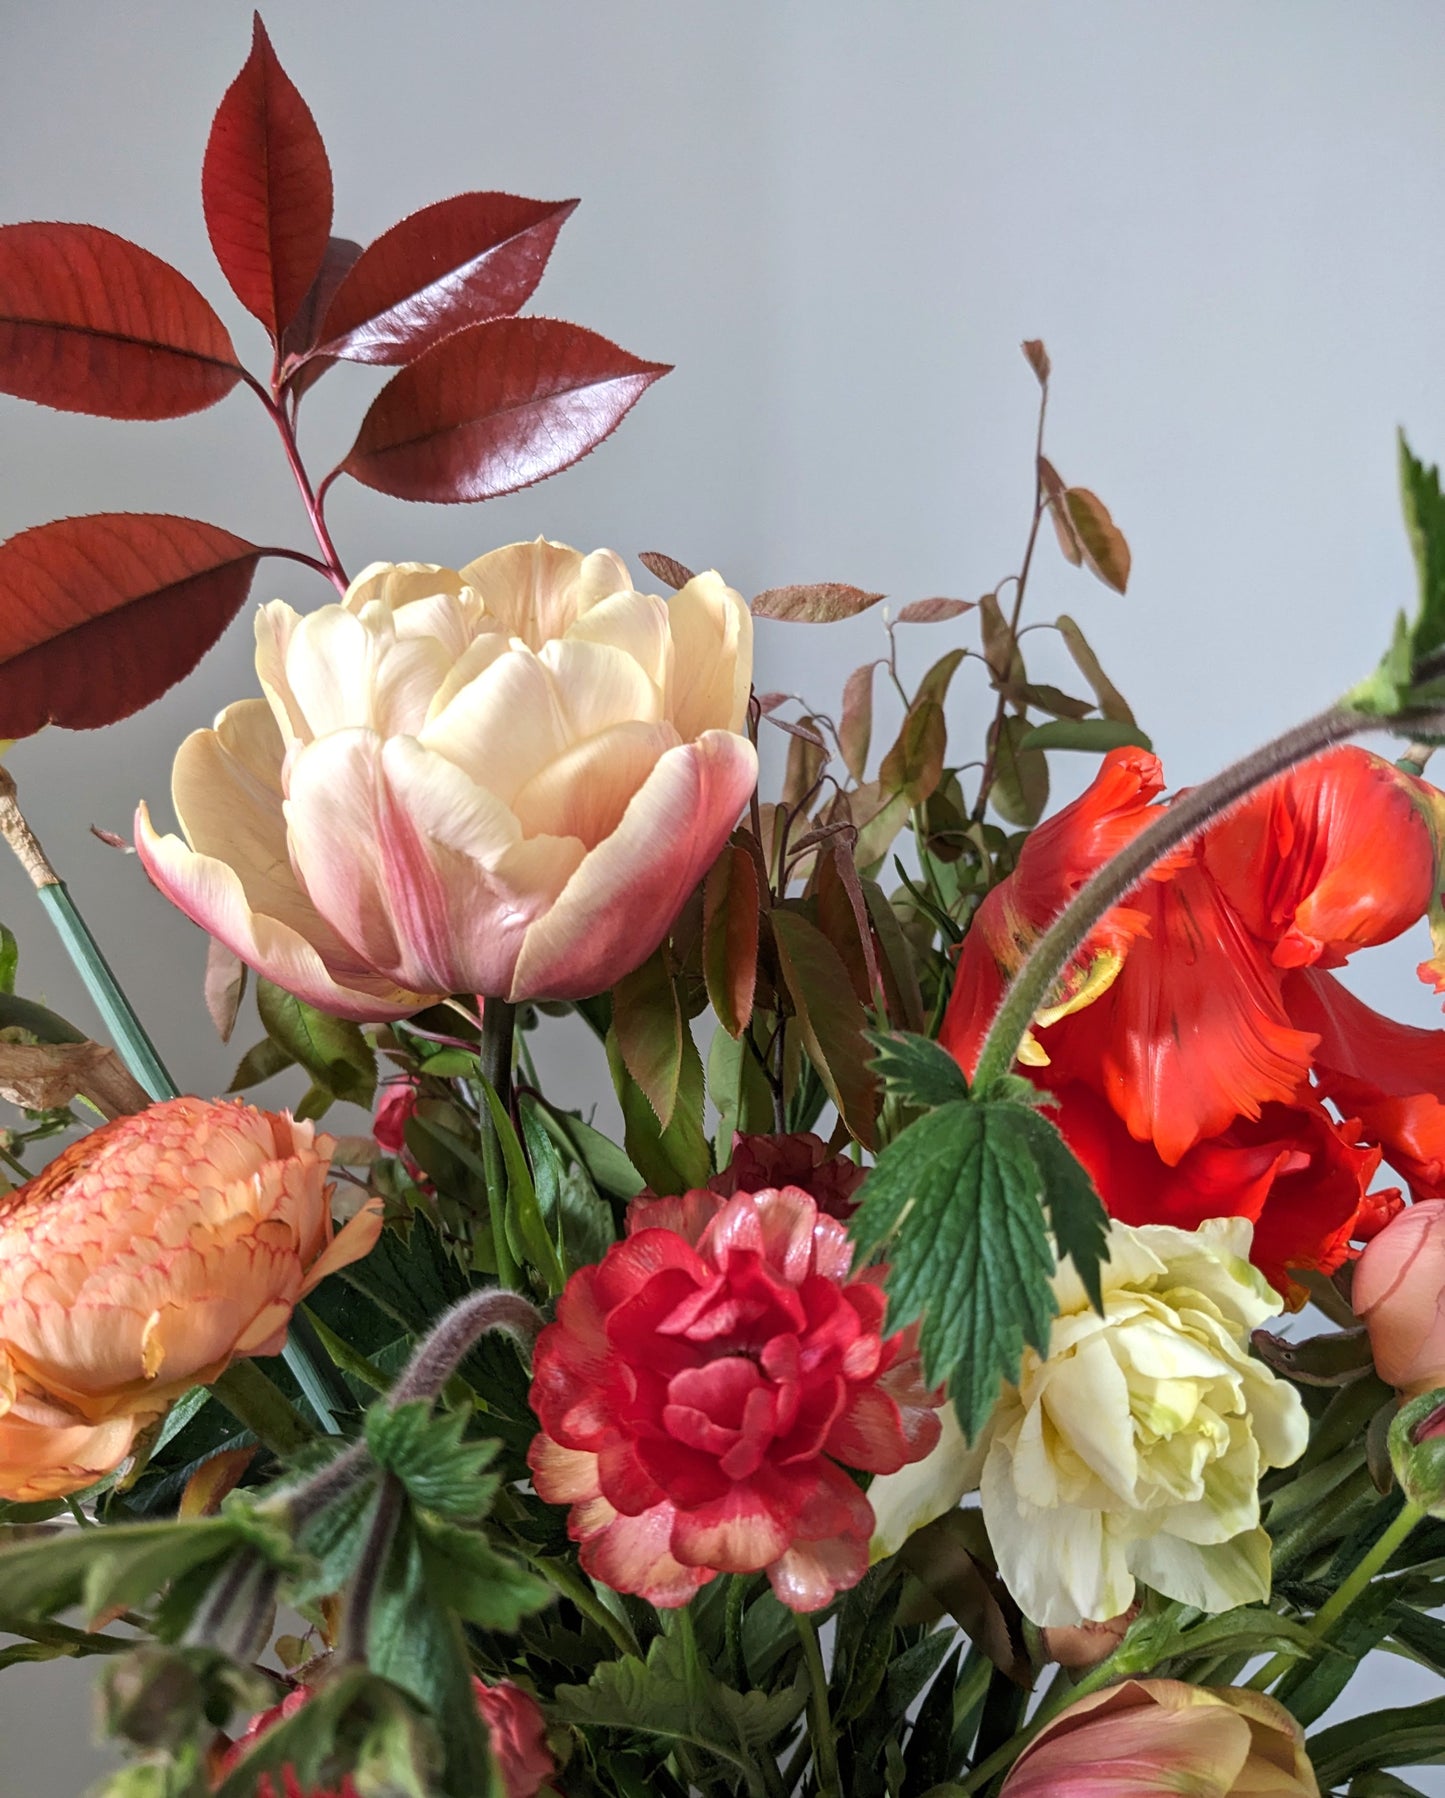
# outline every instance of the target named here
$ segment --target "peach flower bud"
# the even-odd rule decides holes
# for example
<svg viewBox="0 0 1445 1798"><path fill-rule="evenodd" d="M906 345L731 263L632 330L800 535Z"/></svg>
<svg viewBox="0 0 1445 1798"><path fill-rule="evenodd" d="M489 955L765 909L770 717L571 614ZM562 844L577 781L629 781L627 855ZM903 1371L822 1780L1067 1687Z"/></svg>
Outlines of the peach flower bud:
<svg viewBox="0 0 1445 1798"><path fill-rule="evenodd" d="M277 600L257 617L257 671L266 698L242 700L180 747L172 796L187 842L154 832L144 804L137 813L137 848L152 879L170 899L257 971L327 1012L364 1021L399 1017L456 991L518 999L571 999L600 992L648 958L721 848L756 782L756 752L743 732L751 677L751 613L715 572L697 575L667 601L635 592L623 562L606 549L587 555L545 540L498 549L458 571L423 564L373 565L353 582L344 600L303 617Z"/></svg>
<svg viewBox="0 0 1445 1798"><path fill-rule="evenodd" d="M334 1233L327 1176L332 1142L309 1124L235 1103L185 1097L115 1120L70 1147L37 1177L0 1200L0 1497L31 1500L75 1491L121 1464L138 1433L187 1388L213 1380L236 1357L279 1353L294 1306L328 1274L368 1253L380 1232L380 1211L374 1201Z"/></svg>
<svg viewBox="0 0 1445 1798"><path fill-rule="evenodd" d="M1100 1622L1085 1621L1073 1626L1046 1627L1040 1632L1047 1659L1073 1671L1089 1670L1106 1660L1120 1644L1140 1610L1137 1602L1114 1618Z"/></svg>
<svg viewBox="0 0 1445 1798"><path fill-rule="evenodd" d="M1411 1396L1445 1384L1445 1199L1419 1201L1403 1210L1366 1246L1355 1269L1352 1291L1353 1310L1366 1322L1378 1373L1383 1379Z"/></svg>
<svg viewBox="0 0 1445 1798"><path fill-rule="evenodd" d="M1303 1731L1285 1709L1267 1696L1244 1689L1198 1687L1171 1680L1131 1680L1081 1698L1048 1724L1021 1754L1001 1789L1000 1798L1118 1798L1125 1790L1135 1798L1244 1798L1245 1794L1282 1798L1319 1798L1319 1788L1304 1750Z"/></svg>

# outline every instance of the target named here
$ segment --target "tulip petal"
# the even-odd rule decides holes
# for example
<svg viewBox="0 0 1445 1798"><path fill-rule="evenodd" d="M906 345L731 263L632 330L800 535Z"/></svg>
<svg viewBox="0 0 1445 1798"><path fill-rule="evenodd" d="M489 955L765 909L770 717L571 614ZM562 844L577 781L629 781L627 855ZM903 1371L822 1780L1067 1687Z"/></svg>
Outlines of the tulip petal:
<svg viewBox="0 0 1445 1798"><path fill-rule="evenodd" d="M582 742L613 726L633 722L661 723L664 718L663 695L628 650L606 643L570 637L546 643L537 658L550 674L569 743Z"/></svg>
<svg viewBox="0 0 1445 1798"><path fill-rule="evenodd" d="M506 545L470 562L460 572L462 581L477 593L488 611L514 637L519 638L535 651L550 639L564 635L582 608L613 592L630 590L632 582L624 564L612 551L598 550L586 556L567 546L540 537L534 541Z"/></svg>
<svg viewBox="0 0 1445 1798"><path fill-rule="evenodd" d="M668 702L670 715L684 741L693 740L709 730L743 731L751 684L753 627L751 612L740 594L725 584L715 570L694 576L668 603L668 615L674 648L673 683Z"/></svg>
<svg viewBox="0 0 1445 1798"><path fill-rule="evenodd" d="M616 832L583 858L552 908L528 929L507 998L513 999L558 997L601 990L650 955L718 853L757 780L756 751L744 737L710 731L697 741L666 752L628 807Z"/></svg>
<svg viewBox="0 0 1445 1798"><path fill-rule="evenodd" d="M669 626L669 608L658 598L631 591L613 593L579 614L567 634L570 641L606 644L626 654L639 666L656 691L658 705L661 709L673 674L674 648Z"/></svg>
<svg viewBox="0 0 1445 1798"><path fill-rule="evenodd" d="M186 915L233 950L248 966L316 1008L339 1017L362 1022L392 1020L419 1011L439 995L405 991L392 980L357 965L355 955L348 955L335 978L315 946L291 926L251 909L239 874L222 860L193 853L178 836L156 834L143 802L135 820L137 851L151 881Z"/></svg>
<svg viewBox="0 0 1445 1798"><path fill-rule="evenodd" d="M438 710L417 738L423 747L449 759L478 785L508 806L526 783L547 768L566 748L570 740L554 685L544 664L529 650L515 646L495 654Z"/></svg>
<svg viewBox="0 0 1445 1798"><path fill-rule="evenodd" d="M544 768L517 793L510 805L525 835L575 838L591 850L616 829L634 795L642 788L661 756L679 744L678 735L669 724L636 723L618 724L571 747Z"/></svg>

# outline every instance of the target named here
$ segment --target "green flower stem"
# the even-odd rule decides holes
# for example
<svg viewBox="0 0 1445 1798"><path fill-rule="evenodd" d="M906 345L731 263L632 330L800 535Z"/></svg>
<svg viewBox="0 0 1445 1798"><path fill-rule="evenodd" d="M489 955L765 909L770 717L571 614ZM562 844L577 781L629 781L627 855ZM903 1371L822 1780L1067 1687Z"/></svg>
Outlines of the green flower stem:
<svg viewBox="0 0 1445 1798"><path fill-rule="evenodd" d="M1315 1615L1307 1627L1310 1634L1322 1645L1340 1619L1361 1595L1426 1514L1424 1510L1407 1499L1395 1519ZM1246 1683L1250 1689L1263 1691L1295 1664L1299 1656L1287 1653L1277 1653Z"/></svg>
<svg viewBox="0 0 1445 1798"><path fill-rule="evenodd" d="M510 1288L518 1286L519 1272L506 1232L506 1203L507 1187L505 1165L496 1125L485 1097L479 1109L480 1139L487 1186L487 1202L499 1283ZM516 1007L501 999L489 997L484 1000L479 1061L481 1077L494 1089L506 1110L511 1110L512 1070Z"/></svg>
<svg viewBox="0 0 1445 1798"><path fill-rule="evenodd" d="M1408 732L1406 721L1372 718L1336 705L1297 726L1158 811L1149 825L1089 879L1036 943L1012 981L982 1043L972 1086L981 1093L1010 1071L1035 1014L1046 1005L1064 968L1098 922L1146 877L1153 866L1263 784L1336 743L1369 730L1397 728Z"/></svg>
<svg viewBox="0 0 1445 1798"><path fill-rule="evenodd" d="M313 1439L313 1433L294 1406L253 1360L234 1361L211 1384L211 1390L221 1403L273 1453L285 1457L292 1455Z"/></svg>
<svg viewBox="0 0 1445 1798"><path fill-rule="evenodd" d="M843 1798L836 1752L836 1744L830 1710L827 1679L816 1629L810 1616L796 1611L794 1618L810 1683L810 1730L817 1783L817 1798Z"/></svg>
<svg viewBox="0 0 1445 1798"><path fill-rule="evenodd" d="M323 1344L315 1327L303 1309L298 1306L293 1313L281 1355L325 1432L333 1436L342 1433L338 1417L355 1410L356 1402L340 1371Z"/></svg>

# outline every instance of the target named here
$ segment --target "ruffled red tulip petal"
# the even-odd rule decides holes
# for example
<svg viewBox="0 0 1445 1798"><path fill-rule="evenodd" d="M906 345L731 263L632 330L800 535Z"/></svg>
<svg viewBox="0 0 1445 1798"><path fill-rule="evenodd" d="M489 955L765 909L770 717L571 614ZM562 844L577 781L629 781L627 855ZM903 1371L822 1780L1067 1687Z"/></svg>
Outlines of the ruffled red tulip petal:
<svg viewBox="0 0 1445 1798"><path fill-rule="evenodd" d="M1351 1244L1374 1231L1404 1203L1398 1192L1367 1192L1382 1157L1378 1146L1360 1146L1358 1126L1333 1119L1320 1102L1307 1096L1292 1104L1268 1103L1257 1119L1238 1118L1222 1133L1198 1142L1174 1167L1164 1162L1150 1144L1135 1141L1106 1102L1080 1082L1061 1087L1054 1117L1074 1153L1090 1173L1110 1214L1129 1224L1169 1224L1192 1230L1213 1216L1243 1216L1255 1223L1252 1260L1281 1293L1302 1298L1291 1277L1292 1269L1331 1272L1348 1258Z"/></svg>
<svg viewBox="0 0 1445 1798"><path fill-rule="evenodd" d="M664 1608L680 1605L717 1573L767 1571L778 1598L795 1610L818 1609L865 1573L874 1514L845 1468L889 1473L925 1456L938 1440L941 1394L926 1391L912 1336L881 1334L886 1305L877 1268L850 1279L852 1249L844 1228L799 1187L723 1196L703 1191L635 1205L628 1238L571 1278L535 1351L531 1402L543 1427L528 1456L540 1497L571 1506L569 1529L589 1575Z"/></svg>

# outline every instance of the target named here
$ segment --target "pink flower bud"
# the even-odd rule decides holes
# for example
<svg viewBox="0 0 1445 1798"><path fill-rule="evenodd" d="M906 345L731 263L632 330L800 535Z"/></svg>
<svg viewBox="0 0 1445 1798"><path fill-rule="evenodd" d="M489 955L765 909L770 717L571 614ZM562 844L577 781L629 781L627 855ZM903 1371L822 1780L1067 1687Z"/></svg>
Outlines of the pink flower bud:
<svg viewBox="0 0 1445 1798"><path fill-rule="evenodd" d="M1046 1627L1041 1632L1047 1658L1070 1670L1079 1671L1092 1669L1110 1656L1122 1641L1139 1610L1137 1601L1122 1613L1106 1621L1094 1622L1086 1621L1074 1626Z"/></svg>
<svg viewBox="0 0 1445 1798"><path fill-rule="evenodd" d="M1126 1791L1134 1798L1244 1798L1244 1794L1270 1794L1270 1798L1319 1798L1319 1787L1304 1751L1302 1729L1282 1706L1265 1695L1242 1689L1197 1687L1173 1680L1132 1680L1086 1696L1057 1716L1023 1751L1004 1784L999 1798L1118 1798Z"/></svg>
<svg viewBox="0 0 1445 1798"><path fill-rule="evenodd" d="M1445 1200L1423 1200L1402 1211L1366 1247L1355 1270L1352 1299L1355 1312L1366 1322L1377 1369L1383 1379L1411 1396L1445 1384Z"/></svg>

